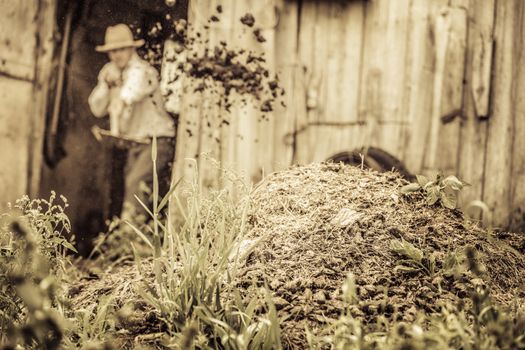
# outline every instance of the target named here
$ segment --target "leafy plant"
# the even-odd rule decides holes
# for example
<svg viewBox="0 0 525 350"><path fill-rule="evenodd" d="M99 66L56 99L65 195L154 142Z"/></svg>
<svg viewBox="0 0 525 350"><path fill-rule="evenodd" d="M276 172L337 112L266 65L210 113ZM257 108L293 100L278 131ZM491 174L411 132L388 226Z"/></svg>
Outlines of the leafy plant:
<svg viewBox="0 0 525 350"><path fill-rule="evenodd" d="M456 176L452 175L445 178L441 173L437 173L435 180L431 180L422 175L416 175L417 182L408 184L408 185L402 187L400 191L403 194L408 194L416 192L421 192L425 195L426 203L429 205L433 205L439 202L444 208L455 209L457 206L458 193L468 184L460 180Z"/></svg>
<svg viewBox="0 0 525 350"><path fill-rule="evenodd" d="M426 257L422 250L421 250L410 243L402 239L403 240L393 240L390 245L390 249L395 253L404 258L398 262L400 263L395 268L395 270L407 273L423 271L430 276L433 276L436 272L436 257L432 254L428 257Z"/></svg>
<svg viewBox="0 0 525 350"><path fill-rule="evenodd" d="M4 215L4 219L9 218L2 226L2 237L9 237L8 245L2 244L3 249L0 258L0 281L2 286L0 296L0 342L12 347L23 345L30 348L58 349L63 339L65 330L65 320L55 307L61 305L62 301L60 297L60 281L56 276L56 271L53 267L59 257L49 257L41 252L58 251L46 244L42 250L38 234L32 230L23 217L15 218Z"/></svg>

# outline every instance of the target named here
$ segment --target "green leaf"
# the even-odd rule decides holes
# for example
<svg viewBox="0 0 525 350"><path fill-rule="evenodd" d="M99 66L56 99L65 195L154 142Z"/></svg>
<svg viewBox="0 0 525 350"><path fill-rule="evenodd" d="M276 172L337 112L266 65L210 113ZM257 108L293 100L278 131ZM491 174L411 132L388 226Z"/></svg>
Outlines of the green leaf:
<svg viewBox="0 0 525 350"><path fill-rule="evenodd" d="M131 223L129 221L125 220L124 222L132 228L135 233L137 233L137 235L144 240L145 243L153 250L154 250L154 246L153 245L147 237L137 228Z"/></svg>
<svg viewBox="0 0 525 350"><path fill-rule="evenodd" d="M428 205L433 205L439 200L440 196L440 190L438 186L436 185L431 187L427 190L427 194L426 201Z"/></svg>
<svg viewBox="0 0 525 350"><path fill-rule="evenodd" d="M416 175L417 183L422 187L423 187L431 181L425 176L423 175Z"/></svg>
<svg viewBox="0 0 525 350"><path fill-rule="evenodd" d="M78 252L73 245L69 242L65 240L61 243L61 244L68 249L76 253L78 253Z"/></svg>
<svg viewBox="0 0 525 350"><path fill-rule="evenodd" d="M457 204L457 202L455 198L443 192L440 193L440 198L442 205L446 208L451 209L455 209Z"/></svg>
<svg viewBox="0 0 525 350"><path fill-rule="evenodd" d="M401 188L400 191L403 194L407 194L415 192L419 190L420 190L421 186L417 183L412 183L407 185L406 185Z"/></svg>
<svg viewBox="0 0 525 350"><path fill-rule="evenodd" d="M464 186L465 184L455 176L453 175L451 175L449 176L443 180L443 184L447 187L449 187L456 191L460 191Z"/></svg>
<svg viewBox="0 0 525 350"><path fill-rule="evenodd" d="M171 195L175 190L178 186L182 180L182 176L170 189L166 195L162 199L157 209L159 211L161 211L167 203Z"/></svg>

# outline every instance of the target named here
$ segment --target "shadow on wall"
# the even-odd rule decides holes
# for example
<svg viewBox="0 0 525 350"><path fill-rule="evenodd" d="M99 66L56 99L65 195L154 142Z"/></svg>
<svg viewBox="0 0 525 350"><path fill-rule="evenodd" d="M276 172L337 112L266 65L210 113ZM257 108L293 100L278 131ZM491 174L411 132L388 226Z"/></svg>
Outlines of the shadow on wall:
<svg viewBox="0 0 525 350"><path fill-rule="evenodd" d="M108 60L106 55L95 52L95 46L102 44L107 26L125 22L137 32L143 33L148 42L143 50L153 51L160 56L166 31L151 31L152 26L160 22L167 31L169 26L165 23L167 16L172 19L186 17L187 2L181 1L174 7L167 7L163 1L153 0L130 1L126 0L87 0L75 2L61 0L58 5L57 16L57 25L62 35L54 54L54 72L51 84L55 89L49 94L44 153L46 162L43 167L40 197L47 197L51 189L66 196L70 204L68 214L71 220L79 251L83 255L89 254L92 247L92 240L98 233L106 230L105 221L120 213L122 204L123 188L123 165L126 153L121 151L105 147L96 141L89 130L95 125L108 129L107 119L97 119L92 116L87 101L89 95L96 83L99 70ZM60 65L61 44L66 44L65 59ZM60 90L60 70L63 66L63 88ZM68 37L68 12L71 12L71 24ZM53 111L55 105L59 106L59 111ZM59 103L54 102L58 93ZM53 114L59 117L53 118Z"/></svg>

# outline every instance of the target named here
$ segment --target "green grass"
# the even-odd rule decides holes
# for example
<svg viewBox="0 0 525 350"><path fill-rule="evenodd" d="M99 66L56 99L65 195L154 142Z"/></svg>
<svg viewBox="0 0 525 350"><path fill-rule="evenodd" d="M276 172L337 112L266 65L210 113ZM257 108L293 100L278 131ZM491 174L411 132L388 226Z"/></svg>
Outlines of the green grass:
<svg viewBox="0 0 525 350"><path fill-rule="evenodd" d="M135 286L135 299L120 306L114 293L101 296L95 304L76 310L63 289L64 281L71 277L70 261L65 252L74 249L66 237L71 225L64 212L67 201L56 205L54 193L48 201L23 199L16 203L18 211L2 215L0 245L0 347L7 349L94 349L138 348L148 342L149 349L279 349L283 348L280 325L287 320L280 319L268 287L252 285L249 293L235 285L239 268L248 252L239 255L241 243L249 228L250 192L246 191L235 201L226 190L201 193L197 182L192 183L189 190L181 191L177 182L164 198L158 196L158 184L155 180L153 187L154 207L147 209L152 219L150 225L128 222L127 237L134 237L129 246L133 261L142 282ZM519 313L512 313L494 304L487 289L479 285L465 286L470 296L470 305L443 304L432 313L418 313L414 322L382 323L380 316L374 332L368 332L361 318L352 316L352 307L361 302L353 274L349 274L341 289L341 297L344 305L339 318L328 322L322 329L306 330L309 347L313 349L473 349L525 349L525 317ZM464 253L451 252L438 270L431 253L425 252L407 241L392 241L391 252L398 257L397 271L432 276L441 275L457 279L467 271L476 277L484 274L484 268L479 266L474 248L466 249ZM147 303L158 317L156 328L133 344L123 344L115 341L126 332L126 319L132 317L136 302ZM168 220L160 215L170 204L172 216ZM146 264L152 264L153 280L147 273ZM138 246L149 248L139 252ZM157 150L153 147L153 160Z"/></svg>

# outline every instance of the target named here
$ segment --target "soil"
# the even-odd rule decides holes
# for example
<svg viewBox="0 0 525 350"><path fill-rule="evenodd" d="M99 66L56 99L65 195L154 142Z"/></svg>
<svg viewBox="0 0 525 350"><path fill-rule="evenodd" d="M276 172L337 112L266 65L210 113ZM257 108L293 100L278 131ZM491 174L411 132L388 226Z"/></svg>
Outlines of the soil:
<svg viewBox="0 0 525 350"><path fill-rule="evenodd" d="M257 186L251 197L252 206L249 216L250 229L245 242L257 242L243 264L235 284L247 295L254 285L266 285L272 290L279 317L287 318L281 325L284 348L306 348L305 327L315 332L331 320L337 319L347 305L342 301L341 287L350 272L355 277L359 302L351 306L351 314L363 321L366 331L380 331L377 320L384 318L387 322L413 321L419 312L430 313L438 311L445 304L460 308L470 302L469 291L478 286L488 287L494 300L502 305L524 310L525 294L522 287L525 276L525 236L508 232L492 234L465 219L461 211L446 209L439 205L427 206L423 194L401 195L398 190L408 182L395 172L381 173L343 164L324 163L292 168L269 175ZM100 295L115 292L117 306L139 299L134 289L139 275L133 263L119 265L98 275L94 280L83 280L71 289L75 305L81 308L94 302ZM393 242L408 242L422 251L424 266L435 258L435 272L431 273L423 270L407 271L398 268L404 258L392 250ZM149 333L141 321L147 315L151 334L162 326L154 311L146 305L138 305L137 323L128 326L128 340L139 334ZM464 268L445 273L449 257L455 257ZM151 260L142 262L143 270L153 279ZM475 255L475 264L466 264L465 254Z"/></svg>
<svg viewBox="0 0 525 350"><path fill-rule="evenodd" d="M360 302L352 307L352 315L363 320L368 331L379 331L377 322L382 315L390 322L401 321L412 322L419 311L427 313L439 311L443 304L460 306L469 302L469 290L481 285L489 288L495 301L504 305L515 305L522 310L525 306L525 293L522 288L525 275L525 236L511 233L492 235L475 224L466 220L460 211L426 205L423 195L401 196L398 190L407 183L396 173L380 173L351 166L328 163L295 168L268 176L257 188L252 199L254 206L250 219L253 227L247 239L260 240L240 274L239 286L246 289L255 282L260 285L267 283L273 292L280 317L288 319L282 324L285 346L292 348L306 348L305 327L314 331L330 320L337 319L344 307L341 297L341 286L349 273L355 275ZM393 241L410 243L423 252L423 263L435 257L437 273L431 274L423 271L405 272L397 268L403 258L391 250ZM443 273L448 256L464 257L466 251L475 251L482 277L469 270L454 276ZM500 239L505 239L511 247Z"/></svg>

